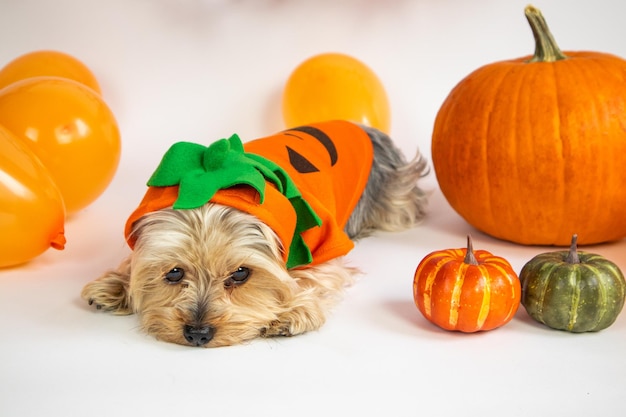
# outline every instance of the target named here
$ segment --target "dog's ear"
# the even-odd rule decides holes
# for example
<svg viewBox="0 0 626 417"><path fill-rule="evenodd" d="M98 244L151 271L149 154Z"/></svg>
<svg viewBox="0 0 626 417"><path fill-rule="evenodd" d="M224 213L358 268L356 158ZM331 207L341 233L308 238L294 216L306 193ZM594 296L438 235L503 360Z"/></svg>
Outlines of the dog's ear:
<svg viewBox="0 0 626 417"><path fill-rule="evenodd" d="M131 302L128 290L130 277L130 257L127 257L116 270L108 271L97 279L87 284L82 290L81 297L99 309L111 312L114 314L123 315L132 314Z"/></svg>

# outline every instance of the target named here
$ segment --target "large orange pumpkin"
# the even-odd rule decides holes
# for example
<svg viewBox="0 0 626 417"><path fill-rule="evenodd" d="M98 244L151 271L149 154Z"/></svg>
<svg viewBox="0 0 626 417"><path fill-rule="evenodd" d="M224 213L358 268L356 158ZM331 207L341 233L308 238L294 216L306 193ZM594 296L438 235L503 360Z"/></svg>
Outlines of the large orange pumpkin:
<svg viewBox="0 0 626 417"><path fill-rule="evenodd" d="M485 250L473 250L471 238L468 236L467 248L439 250L431 253L422 259L415 272L413 286L414 300L417 307L427 320L446 330L454 330L468 333L491 330L506 324L512 319L519 307L521 295L521 286L517 275L508 261Z"/></svg>
<svg viewBox="0 0 626 417"><path fill-rule="evenodd" d="M573 234L578 233L580 244L590 244L616 240L626 236L626 104L626 61L613 55L596 52L561 52L555 43L540 12L528 5L526 15L536 40L536 50L533 56L489 64L470 74L453 89L439 110L433 129L432 146L433 164L441 191L455 211L476 228L492 236L521 244L568 245Z"/></svg>

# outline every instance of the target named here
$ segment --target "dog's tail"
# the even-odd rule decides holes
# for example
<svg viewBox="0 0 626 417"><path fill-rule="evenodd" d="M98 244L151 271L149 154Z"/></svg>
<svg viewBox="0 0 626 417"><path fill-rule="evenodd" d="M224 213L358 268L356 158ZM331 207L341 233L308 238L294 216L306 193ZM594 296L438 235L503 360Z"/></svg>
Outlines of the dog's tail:
<svg viewBox="0 0 626 417"><path fill-rule="evenodd" d="M372 140L374 151L374 160L367 186L346 226L346 232L352 240L356 240L371 235L374 231L379 230L395 232L411 228L420 223L426 214L428 196L419 186L417 181L429 173L429 168L426 160L419 151L412 160L408 161L402 153L394 144L388 135L374 128L362 126Z"/></svg>

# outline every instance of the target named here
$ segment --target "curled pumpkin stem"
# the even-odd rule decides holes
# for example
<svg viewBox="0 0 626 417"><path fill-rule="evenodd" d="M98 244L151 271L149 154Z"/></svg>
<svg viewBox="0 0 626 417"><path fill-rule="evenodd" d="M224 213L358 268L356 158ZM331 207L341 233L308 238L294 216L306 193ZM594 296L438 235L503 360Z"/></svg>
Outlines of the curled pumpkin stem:
<svg viewBox="0 0 626 417"><path fill-rule="evenodd" d="M580 259L578 255L577 248L577 234L574 234L572 237L571 243L568 255L566 259L566 262L572 264L578 264L580 263Z"/></svg>
<svg viewBox="0 0 626 417"><path fill-rule="evenodd" d="M467 249L466 254L464 259L464 263L472 265L478 265L478 262L474 254L473 245L472 240L470 235L468 235L467 238Z"/></svg>
<svg viewBox="0 0 626 417"><path fill-rule="evenodd" d="M553 62L558 60L567 59L566 55L562 53L549 29L546 21L540 10L529 4L525 9L525 15L530 25L535 41L535 52L533 56L528 62Z"/></svg>

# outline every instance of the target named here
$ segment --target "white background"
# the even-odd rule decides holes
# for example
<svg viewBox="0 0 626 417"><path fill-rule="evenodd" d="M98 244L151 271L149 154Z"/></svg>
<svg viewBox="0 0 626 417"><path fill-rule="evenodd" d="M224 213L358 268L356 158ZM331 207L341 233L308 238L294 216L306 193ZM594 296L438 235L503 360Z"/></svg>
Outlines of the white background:
<svg viewBox="0 0 626 417"><path fill-rule="evenodd" d="M120 261L128 252L122 233L124 221L144 193L145 182L169 145L178 140L209 142L237 132L245 141L284 129L280 111L280 92L292 68L315 53L334 51L348 53L368 64L384 82L392 108L392 136L408 155L419 149L430 158L430 135L437 110L451 88L472 70L491 62L531 54L535 48L523 11L527 1L382 0L314 1L264 0L83 0L67 1L0 0L0 67L22 53L40 49L56 49L75 55L94 71L122 132L123 152L116 178L95 203L66 221L67 250L48 251L27 265L0 271L0 416L155 416L186 415L245 416L381 415L390 416L584 416L625 416L626 377L626 312L609 328L599 333L573 334L551 330L530 320L522 306L511 323L494 331L472 335L442 331L425 320L413 304L412 277L418 262L431 251L464 246L467 233L472 233L476 247L507 258L518 272L526 261L549 248L523 247L495 240L471 228L445 203L432 173L422 184L432 192L429 217L421 227L401 234L381 234L358 244L348 258L365 272L321 330L297 337L255 341L246 345L215 349L189 348L157 341L139 331L136 316L115 317L92 310L78 297L83 285ZM626 57L625 3L621 0L571 1L543 0L538 3L562 49L603 51ZM626 269L626 241L590 247Z"/></svg>

